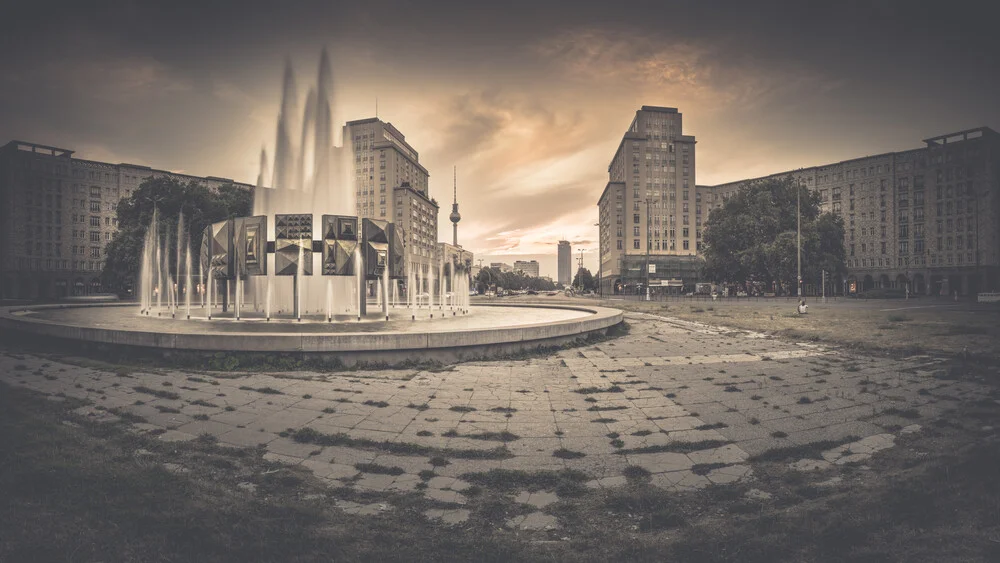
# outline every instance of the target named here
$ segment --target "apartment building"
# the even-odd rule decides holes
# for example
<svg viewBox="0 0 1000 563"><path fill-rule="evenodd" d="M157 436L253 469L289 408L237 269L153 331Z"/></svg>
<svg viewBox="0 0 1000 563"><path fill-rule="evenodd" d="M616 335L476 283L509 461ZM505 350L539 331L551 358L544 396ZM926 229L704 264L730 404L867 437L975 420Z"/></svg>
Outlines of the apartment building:
<svg viewBox="0 0 1000 563"><path fill-rule="evenodd" d="M173 178L185 182L195 181L213 189L229 183L252 191L253 186L218 177L198 177L124 163L115 164L75 158L73 150L14 140L0 148L0 297L7 299L56 299L68 296L93 294L102 292L100 276L104 262L106 246L117 230L117 205L121 198L128 197L146 179L152 176Z"/></svg>

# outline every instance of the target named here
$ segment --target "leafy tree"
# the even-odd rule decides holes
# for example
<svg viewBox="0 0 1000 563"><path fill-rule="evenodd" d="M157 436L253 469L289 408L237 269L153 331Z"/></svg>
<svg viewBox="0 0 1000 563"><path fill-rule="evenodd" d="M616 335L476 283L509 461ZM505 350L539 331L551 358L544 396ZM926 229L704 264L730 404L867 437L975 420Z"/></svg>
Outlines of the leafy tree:
<svg viewBox="0 0 1000 563"><path fill-rule="evenodd" d="M145 235L152 219L154 208L158 211L160 236L167 240L169 256L176 256L178 216L183 212L185 231L189 236L195 264L200 251L202 232L208 224L234 217L247 216L252 212L252 192L231 184L220 186L216 191L194 181L186 183L168 177L151 177L144 181L129 197L121 199L117 207L118 230L106 248L106 256L102 277L105 287L121 290L133 284L139 273ZM171 268L175 268L175 260L167 260Z"/></svg>
<svg viewBox="0 0 1000 563"><path fill-rule="evenodd" d="M797 274L796 235L796 198L801 195L802 273L804 280L818 278L822 269L834 275L846 272L844 245L844 226L842 218L832 213L821 213L819 195L810 191L804 186L797 186L791 177L777 179L771 178L754 181L741 189L720 208L711 211L704 231L705 255L704 276L712 281L744 284L756 282L768 285L774 282L795 289Z"/></svg>
<svg viewBox="0 0 1000 563"><path fill-rule="evenodd" d="M551 281L537 277L526 276L517 272L503 272L498 268L487 267L481 269L475 280L475 284L481 294L486 292L487 288L496 286L511 290L525 290L530 289L538 291L551 291L555 289L555 285Z"/></svg>
<svg viewBox="0 0 1000 563"><path fill-rule="evenodd" d="M581 267L578 270L573 280L572 285L578 288L582 291L595 290L597 289L597 283L591 272L586 268Z"/></svg>

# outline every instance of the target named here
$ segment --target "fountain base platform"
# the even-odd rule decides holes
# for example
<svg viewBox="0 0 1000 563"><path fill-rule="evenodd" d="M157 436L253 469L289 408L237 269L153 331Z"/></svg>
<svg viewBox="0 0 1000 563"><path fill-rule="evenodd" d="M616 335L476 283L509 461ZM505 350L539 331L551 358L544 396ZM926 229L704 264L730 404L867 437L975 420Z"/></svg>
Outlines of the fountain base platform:
<svg viewBox="0 0 1000 563"><path fill-rule="evenodd" d="M42 344L49 342L94 354L138 353L191 360L220 353L253 356L282 355L323 363L390 366L419 362L446 362L492 358L566 344L603 334L622 322L622 311L600 307L559 305L473 305L465 312L446 308L390 309L390 321L386 321L380 311L359 321L336 318L330 323L323 314L305 315L301 321L288 317L266 320L261 313L243 312L239 321L219 315L233 316L215 309L209 321L206 309L193 308L190 321L182 308L171 318L171 313L143 315L136 304L62 304L0 308L0 329L12 336Z"/></svg>

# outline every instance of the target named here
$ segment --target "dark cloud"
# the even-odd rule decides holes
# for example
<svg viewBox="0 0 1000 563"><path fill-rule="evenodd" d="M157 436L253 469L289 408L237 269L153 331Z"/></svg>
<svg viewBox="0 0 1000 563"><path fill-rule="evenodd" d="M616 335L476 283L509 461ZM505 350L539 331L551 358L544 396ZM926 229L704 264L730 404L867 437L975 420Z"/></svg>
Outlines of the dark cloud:
<svg viewBox="0 0 1000 563"><path fill-rule="evenodd" d="M273 142L282 62L286 54L294 60L302 84L310 81L320 47L329 45L335 66L338 120L369 116L378 95L386 116L405 132L431 172L433 193L450 191L450 167L459 164L464 231L473 247L488 248L499 240L512 249L545 248L559 233L592 247L591 217L613 152L639 104L675 105L685 113L685 132L698 135L698 181L711 183L866 154L914 147L927 136L980 125L1000 125L995 93L1000 85L1000 42L993 3L905 1L772 2L635 0L624 5L602 2L448 2L198 1L97 0L90 2L19 2L6 7L0 30L0 117L6 135L80 150L81 156L124 160L252 181L260 148Z"/></svg>

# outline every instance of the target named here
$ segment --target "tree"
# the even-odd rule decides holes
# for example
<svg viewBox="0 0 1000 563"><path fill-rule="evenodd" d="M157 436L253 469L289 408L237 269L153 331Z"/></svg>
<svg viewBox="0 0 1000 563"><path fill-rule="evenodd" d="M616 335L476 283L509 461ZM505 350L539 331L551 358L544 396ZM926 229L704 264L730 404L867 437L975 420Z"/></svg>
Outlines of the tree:
<svg viewBox="0 0 1000 563"><path fill-rule="evenodd" d="M573 280L572 285L580 289L581 291L596 290L597 286L596 280L590 271L586 268L580 267L577 272Z"/></svg>
<svg viewBox="0 0 1000 563"><path fill-rule="evenodd" d="M481 269L474 282L480 293L485 293L488 288L496 286L511 290L515 290L530 289L538 291L551 291L555 289L554 285L551 281L537 277L526 276L517 272L503 272L498 268L487 267Z"/></svg>
<svg viewBox="0 0 1000 563"><path fill-rule="evenodd" d="M194 181L185 184L175 179L163 177L149 177L129 197L121 199L117 207L118 230L106 247L106 256L102 277L104 286L121 291L133 284L139 272L145 235L153 216L154 208L158 213L160 233L169 245L168 252L170 256L176 256L178 217L183 210L185 228L193 254L200 252L202 232L207 225L233 217L248 216L252 210L252 193L245 189L230 184L221 186L214 191ZM170 267L175 268L175 260L167 260Z"/></svg>
<svg viewBox="0 0 1000 563"><path fill-rule="evenodd" d="M755 181L742 188L720 208L712 210L706 223L704 235L705 255L704 277L719 282L745 284L760 283L769 287L773 282L795 290L797 275L796 226L796 198L801 195L802 274L804 280L819 278L822 269L833 275L846 272L844 245L844 226L842 217L831 213L821 213L819 195L796 183L791 177L777 179L771 178Z"/></svg>

